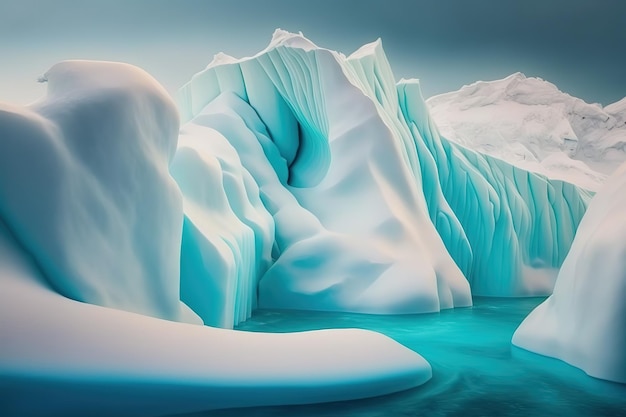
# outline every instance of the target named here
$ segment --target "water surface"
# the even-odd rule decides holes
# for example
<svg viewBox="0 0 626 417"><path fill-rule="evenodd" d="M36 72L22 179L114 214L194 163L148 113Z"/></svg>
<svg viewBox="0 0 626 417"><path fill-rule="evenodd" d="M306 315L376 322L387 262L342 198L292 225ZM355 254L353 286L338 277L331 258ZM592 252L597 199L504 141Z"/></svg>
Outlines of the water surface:
<svg viewBox="0 0 626 417"><path fill-rule="evenodd" d="M362 400L312 405L246 408L199 413L192 416L246 417L287 416L323 417L327 416L374 417L414 416L558 416L562 417L593 416L626 416L626 385L605 382L588 376L582 371L557 360L535 355L512 346L510 342L513 333L524 318L544 298L510 299L474 298L474 307L448 310L433 314L389 316L318 312L257 310L250 319L239 326L239 330L269 332L287 332L329 328L363 328L381 332L419 353L429 361L433 369L433 379L423 386L396 394Z"/></svg>

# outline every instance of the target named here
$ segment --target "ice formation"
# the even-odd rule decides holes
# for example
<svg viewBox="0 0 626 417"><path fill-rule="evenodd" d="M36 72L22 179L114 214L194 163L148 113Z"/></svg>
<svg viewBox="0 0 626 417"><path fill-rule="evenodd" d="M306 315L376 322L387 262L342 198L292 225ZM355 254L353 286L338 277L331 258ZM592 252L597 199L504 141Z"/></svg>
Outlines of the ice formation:
<svg viewBox="0 0 626 417"><path fill-rule="evenodd" d="M563 179L591 190L597 190L605 180L626 158L626 99L603 108L598 104L590 104L560 91L552 84L539 78L527 77L519 72L501 80L475 83L456 91L433 97L427 100L433 117L443 135L459 144L492 155L530 171L542 173L551 178Z"/></svg>
<svg viewBox="0 0 626 417"><path fill-rule="evenodd" d="M522 323L513 336L513 344L531 351L560 359L582 369L591 376L618 382L626 383L626 273L626 219L623 214L626 203L626 164L621 166L592 200L588 210L581 223L576 237L559 273L553 294L533 311Z"/></svg>
<svg viewBox="0 0 626 417"><path fill-rule="evenodd" d="M231 289L255 284L244 280L256 272L238 272L240 280L203 294L207 307L198 308L198 300L183 292L206 289L196 282L179 284L180 251L183 227L183 206L180 191L167 171L177 145L178 121L175 107L160 85L145 72L126 64L79 61L58 63L47 74L49 96L26 108L3 106L0 110L0 362L1 416L74 415L123 415L155 415L184 413L216 408L344 400L384 394L420 385L431 377L431 367L421 356L380 334L362 330L334 330L289 334L269 334L240 332L175 321L201 321L179 299L186 298L204 320L246 304L249 288ZM221 179L228 196L188 184L183 185L190 243L205 251L212 244L216 254L226 259L215 268L229 269L226 245L238 246L235 266L242 269L258 267L261 272L269 260L269 245L272 240L271 218L254 209L260 207L258 191L248 177L240 178L236 158L224 151L213 158L215 148L199 145L197 154L184 152L197 144L183 138L172 167L181 180L187 175L203 175L199 182ZM232 211L218 209L226 196ZM216 160L224 166L215 171ZM216 234L205 239L211 228ZM255 233L244 233L244 225Z"/></svg>
<svg viewBox="0 0 626 417"><path fill-rule="evenodd" d="M0 144L0 214L13 234L45 273L48 283L60 294L76 300L177 321L200 322L197 316L179 301L179 259L182 218L182 204L180 191L168 172L168 164L175 152L179 125L176 107L163 88L143 71L126 64L75 61L58 63L43 76L48 82L48 97L27 108L5 106L0 109L2 140Z"/></svg>
<svg viewBox="0 0 626 417"><path fill-rule="evenodd" d="M217 327L232 327L258 307L350 311L376 313L417 313L471 305L471 294L513 296L551 293L555 273L569 248L590 195L573 185L528 172L441 138L414 79L396 83L379 41L366 45L348 57L316 46L301 35L277 30L268 48L252 58L235 59L222 54L180 90L180 109L185 123L180 130L176 109L159 84L143 71L126 64L74 61L57 64L43 78L48 81L48 96L28 107L0 107L0 385L9 402L1 404L3 414L78 414L87 407L111 414L179 413L212 408L341 400L383 394L420 385L430 378L431 368L422 357L379 334L359 330L327 331L287 335L249 334L193 324L202 322ZM75 402L43 402L63 389L86 389ZM183 395L171 388L185 386Z"/></svg>
<svg viewBox="0 0 626 417"><path fill-rule="evenodd" d="M470 304L470 287L473 294L499 296L550 294L556 276L590 196L571 184L551 180L449 142L440 136L424 102L417 80L404 80L396 84L380 41L366 45L348 57L319 47L302 36L278 30L268 48L251 58L237 59L221 55L180 90L179 101L181 112L198 145L204 140L228 141L241 157L241 165L258 185L262 201L276 224L272 263L266 273L259 274L259 303L262 307L352 311L376 313L417 313Z"/></svg>

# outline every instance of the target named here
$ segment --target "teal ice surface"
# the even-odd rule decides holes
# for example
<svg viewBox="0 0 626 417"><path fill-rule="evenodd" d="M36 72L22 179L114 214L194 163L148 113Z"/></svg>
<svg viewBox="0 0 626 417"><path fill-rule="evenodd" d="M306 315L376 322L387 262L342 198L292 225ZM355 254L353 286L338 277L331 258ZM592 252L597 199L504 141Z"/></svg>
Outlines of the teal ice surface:
<svg viewBox="0 0 626 417"><path fill-rule="evenodd" d="M187 209L183 242L183 275L192 277L213 276L214 283L226 274L216 274L211 265L231 264L229 271L247 271L241 297L247 299L230 320L206 318L207 324L238 322L254 308L253 292L258 284L261 307L391 313L427 312L469 304L470 295L497 296L527 296L548 295L591 196L587 191L561 181L554 181L458 145L440 136L416 80L396 81L380 41L365 46L349 57L318 47L300 36L278 32L270 47L255 56L238 60L222 58L194 76L179 92L178 100L183 122L181 144L188 133L204 140L226 142L225 146L212 148L210 155L220 161L217 167L239 179L238 189L260 194L260 201L249 204L270 228L273 220L274 236L256 228L254 251L241 249L237 241L211 227L193 238L192 219ZM204 200L205 213L233 212L231 224L241 223L247 234L251 222L243 221L245 213ZM183 299L194 304L185 294L209 294L208 290L191 285L182 276ZM174 172L187 199L185 181L201 182L202 174L183 179ZM222 252L206 247L219 245L219 239L230 241L230 249ZM231 205L230 193L216 182L215 194L224 194ZM222 263L220 253L240 259ZM267 257L268 238L271 246L271 259ZM196 250L196 261L188 261Z"/></svg>
<svg viewBox="0 0 626 417"><path fill-rule="evenodd" d="M474 298L474 307L449 310L431 314L392 316L269 310L261 310L254 313L251 319L241 324L238 329L247 331L288 332L324 328L364 328L378 331L419 352L433 367L433 378L423 386L393 395L357 401L315 405L237 409L195 414L198 416L320 416L389 417L400 416L576 416L626 416L626 386L595 379L560 361L526 352L511 345L511 336L520 322L543 298L512 299L508 298Z"/></svg>

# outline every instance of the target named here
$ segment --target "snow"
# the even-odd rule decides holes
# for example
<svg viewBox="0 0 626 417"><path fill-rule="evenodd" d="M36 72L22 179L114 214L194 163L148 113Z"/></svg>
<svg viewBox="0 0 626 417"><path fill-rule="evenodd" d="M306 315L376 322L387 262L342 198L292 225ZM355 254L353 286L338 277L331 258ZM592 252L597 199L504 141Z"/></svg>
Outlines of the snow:
<svg viewBox="0 0 626 417"><path fill-rule="evenodd" d="M427 102L443 136L466 147L486 153L528 170L540 173L551 178L569 181L593 191L597 190L605 180L626 158L626 105L624 100L603 108L597 104L590 104L560 91L552 84L539 78L527 77L519 72L501 80L486 82L480 81L455 91L430 98Z"/></svg>
<svg viewBox="0 0 626 417"><path fill-rule="evenodd" d="M345 73L350 70L345 57L330 50L292 47L293 41L283 33L274 48L233 65L211 67L196 75L181 91L181 113L195 116L190 123L218 130L237 150L243 165L257 182L262 198L273 217L276 227L275 262L259 280L259 307L271 308L327 310L369 313L421 313L471 304L469 284L446 250L429 216L423 194L415 186L415 175L403 161L404 155L396 136L388 127L375 104ZM237 115L243 122L227 121L229 113ZM393 78L389 70L389 90L395 92ZM229 77L229 85L212 82ZM209 103L203 110L195 103ZM257 167L264 163L263 174Z"/></svg>
<svg viewBox="0 0 626 417"><path fill-rule="evenodd" d="M554 293L524 320L513 336L513 344L536 353L560 359L582 369L591 376L617 382L626 383L626 310L624 302L626 295L626 223L624 216L624 208L626 204L626 163L607 182L593 199L582 221L570 251L559 272Z"/></svg>
<svg viewBox="0 0 626 417"><path fill-rule="evenodd" d="M253 57L237 59L222 54L180 90L179 107L184 124L180 129L176 107L158 83L143 70L121 63L70 61L57 64L41 78L48 83L48 95L29 107L0 106L0 370L2 386L12 414L80 414L84 408L117 415L180 413L213 408L344 400L384 394L418 386L431 378L430 365L420 356L380 334L352 329L283 335L253 334L227 330L249 317L255 307L393 314L430 312L471 305L471 295L514 296L549 294L591 195L570 183L549 179L441 138L415 79L396 83L379 39L349 56L318 47L301 35L277 30L268 48ZM72 391L81 387L89 392L74 402L31 401L33 394L53 400L47 381Z"/></svg>
<svg viewBox="0 0 626 417"><path fill-rule="evenodd" d="M50 93L31 107L19 108L3 105L0 115L0 336L0 384L3 394L1 415L84 415L86 409L93 415L156 415L184 413L217 408L346 400L390 393L418 386L431 378L431 367L422 357L381 334L360 330L332 330L290 334L247 333L198 325L200 320L180 299L187 300L204 320L227 326L247 315L254 305L255 279L270 261L269 246L273 243L271 218L266 212L251 177L243 172L229 143L199 143L191 126L185 128L177 145L178 121L175 107L160 85L144 71L126 64L83 61L60 62L46 74ZM202 265L217 270L207 277L186 249L194 246L216 258L224 257L223 264ZM185 258L198 275L180 274L181 241ZM170 161L185 197L168 172ZM237 271L221 276L220 272L234 266ZM195 183L188 177L202 175Z"/></svg>

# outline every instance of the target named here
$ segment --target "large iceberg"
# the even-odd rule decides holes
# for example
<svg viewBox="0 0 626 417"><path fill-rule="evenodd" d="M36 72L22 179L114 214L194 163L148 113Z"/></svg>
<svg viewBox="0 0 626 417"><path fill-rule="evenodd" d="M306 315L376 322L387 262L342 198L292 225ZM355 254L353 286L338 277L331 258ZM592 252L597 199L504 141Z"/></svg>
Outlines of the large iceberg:
<svg viewBox="0 0 626 417"><path fill-rule="evenodd" d="M255 290L218 288L201 294L206 308L188 293L198 283L178 283L182 231L194 231L190 245L215 243L214 252L228 260L226 245L238 246L231 251L236 268L265 268L272 240L272 217L261 215L258 191L248 176L240 178L236 158L224 152L212 160L211 149L198 145L198 153L184 154L185 146L195 150L193 141L183 139L173 162L178 133L177 110L160 85L143 71L126 64L79 61L58 63L46 75L49 95L31 106L20 108L3 105L0 111L0 350L1 416L75 415L145 415L177 414L217 408L345 400L384 394L420 385L431 377L431 366L419 355L379 333L352 329L283 334L246 333L187 323L213 317L246 302L238 299ZM202 190L186 183L184 201L189 227L183 227L183 202L179 189L167 171L171 160L179 177L203 174L197 181L216 186L206 191L216 199L208 209L220 207L216 201L227 197L232 211L198 213L189 206L196 203L200 211L209 200ZM226 284L235 288L254 284L255 271L234 274L241 280ZM234 264L225 261L215 266L226 271ZM181 298L199 311L197 316L181 302ZM223 186L229 195L214 193ZM212 227L215 235L202 241ZM224 166L212 171L217 160ZM233 279L226 272L221 279ZM244 225L254 232L245 234Z"/></svg>
<svg viewBox="0 0 626 417"><path fill-rule="evenodd" d="M242 177L254 179L265 207L274 220L275 232L271 266L245 281L258 280L260 307L387 313L418 313L471 304L470 293L495 296L547 295L552 291L554 280L588 202L589 194L573 185L534 174L441 138L421 95L418 80L404 80L396 84L379 39L348 56L319 47L300 35L277 30L268 48L253 57L237 59L221 54L179 91L179 107L197 148L204 141L227 141L241 158ZM200 245L187 248L198 257L212 258L213 248L203 255Z"/></svg>
<svg viewBox="0 0 626 417"><path fill-rule="evenodd" d="M626 269L626 219L623 214L626 203L626 163L613 175L593 199L581 223L576 237L559 273L553 294L533 311L522 323L513 336L513 344L534 352L561 359L583 370L591 376L618 382L626 383Z"/></svg>
<svg viewBox="0 0 626 417"><path fill-rule="evenodd" d="M515 73L503 79L494 81L480 81L463 87L459 90L432 97L427 100L431 113L442 133L449 139L468 147L497 157L530 171L542 173L551 178L560 178L591 190L597 190L605 180L626 158L626 99L604 107L597 104L589 104L558 90L556 86L539 78L527 77L521 73Z"/></svg>

